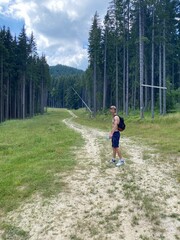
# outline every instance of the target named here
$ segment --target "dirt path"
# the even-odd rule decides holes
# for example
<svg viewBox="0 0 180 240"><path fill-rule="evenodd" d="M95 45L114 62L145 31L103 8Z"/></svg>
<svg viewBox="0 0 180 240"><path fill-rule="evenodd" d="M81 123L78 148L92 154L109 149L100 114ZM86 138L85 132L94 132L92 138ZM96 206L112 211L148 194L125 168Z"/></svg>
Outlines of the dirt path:
<svg viewBox="0 0 180 240"><path fill-rule="evenodd" d="M89 128L77 124L72 120L76 117L70 110L71 118L64 120L64 124L81 133L85 140L85 145L80 149L75 149L78 162L76 169L70 176L66 175L63 176L65 182L69 184L66 191L59 194L56 198L45 200L38 196L33 198L33 201L22 206L12 213L8 214L6 221L14 225L19 230L20 229L27 233L27 239L34 240L86 240L90 239L105 240L105 239L112 240L153 240L158 239L175 240L180 239L180 207L180 189L175 179L172 175L173 171L172 166L165 164L157 164L156 161L157 156L153 155L153 151L138 145L131 140L122 137L122 148L128 153L125 167L117 168L107 163L107 160L111 158L111 148L110 143L106 138L107 133L102 132L98 130ZM8 235L6 239L25 239L25 237L8 238Z"/></svg>

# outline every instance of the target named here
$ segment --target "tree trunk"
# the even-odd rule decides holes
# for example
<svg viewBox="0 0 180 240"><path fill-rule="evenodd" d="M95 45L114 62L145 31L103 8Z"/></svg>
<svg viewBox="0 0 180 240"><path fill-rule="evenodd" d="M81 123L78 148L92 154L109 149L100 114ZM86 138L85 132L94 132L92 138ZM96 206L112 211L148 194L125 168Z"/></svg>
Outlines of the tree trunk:
<svg viewBox="0 0 180 240"><path fill-rule="evenodd" d="M106 103L107 87L107 32L106 30L105 37L105 50L104 48L105 53L103 54L105 54L104 59L104 79L103 94L103 109L104 111L106 107Z"/></svg>
<svg viewBox="0 0 180 240"><path fill-rule="evenodd" d="M48 102L48 92L47 87L45 87L44 94L44 106L46 114L47 112L48 104L47 100ZM58 99L58 109L60 106L60 102Z"/></svg>
<svg viewBox="0 0 180 240"><path fill-rule="evenodd" d="M139 56L140 72L140 115L141 119L144 118L144 113L143 96L143 85L142 87L144 75L143 68L144 62L143 49L142 28L142 15L141 4L141 0L139 2Z"/></svg>
<svg viewBox="0 0 180 240"><path fill-rule="evenodd" d="M94 72L93 77L93 109L94 107L93 111L95 117L96 114L97 108L96 93L97 95L97 66L96 57L95 55L94 64L94 69L92 70L94 70L93 74Z"/></svg>
<svg viewBox="0 0 180 240"><path fill-rule="evenodd" d="M161 44L160 42L159 49L159 87L161 87L162 87L162 61L161 48ZM159 91L159 110L161 116L162 114L162 89L160 88Z"/></svg>
<svg viewBox="0 0 180 240"><path fill-rule="evenodd" d="M119 100L118 91L119 91L118 86L119 85L118 82L119 84L118 77L118 70L119 72L118 65L118 47L116 42L116 105L117 113L119 109L119 105L118 100Z"/></svg>
<svg viewBox="0 0 180 240"><path fill-rule="evenodd" d="M42 115L44 112L44 83L43 78L42 76L41 83L41 101L40 99L41 105L40 103L41 107L40 105L41 113Z"/></svg>
<svg viewBox="0 0 180 240"><path fill-rule="evenodd" d="M127 112L126 111L126 38L125 23L125 2L123 6L124 10L123 23L124 38L123 45L123 113Z"/></svg>
<svg viewBox="0 0 180 240"><path fill-rule="evenodd" d="M172 88L174 91L175 87L175 64L173 61L172 66Z"/></svg>
<svg viewBox="0 0 180 240"><path fill-rule="evenodd" d="M129 0L128 1L128 20L127 25L128 23L127 34L127 42L126 57L126 117L129 113Z"/></svg>
<svg viewBox="0 0 180 240"><path fill-rule="evenodd" d="M23 72L22 81L22 118L25 119L25 114L26 116L25 111L26 111L25 106L25 72Z"/></svg>
<svg viewBox="0 0 180 240"><path fill-rule="evenodd" d="M136 80L137 75L135 75L135 79L134 90L134 94L133 105L133 109L135 112L136 106L136 97L137 93L136 95L137 89L136 84L137 80L137 78Z"/></svg>
<svg viewBox="0 0 180 240"><path fill-rule="evenodd" d="M13 118L12 107L12 95L11 82L11 75L9 75L9 119L12 119Z"/></svg>
<svg viewBox="0 0 180 240"><path fill-rule="evenodd" d="M127 44L126 55L126 63L127 61L126 66L126 117L129 113L128 109L129 107L129 48Z"/></svg>
<svg viewBox="0 0 180 240"><path fill-rule="evenodd" d="M10 119L9 118L9 73L8 75L7 82L7 86L6 99L6 120Z"/></svg>
<svg viewBox="0 0 180 240"><path fill-rule="evenodd" d="M17 116L17 91L15 91L14 102L14 117L16 120Z"/></svg>
<svg viewBox="0 0 180 240"><path fill-rule="evenodd" d="M152 12L153 19L152 22L153 20L152 27L152 54L151 52L152 57L151 72L151 85L154 86L154 6ZM152 119L154 119L154 89L155 88L151 87L151 111Z"/></svg>
<svg viewBox="0 0 180 240"><path fill-rule="evenodd" d="M32 116L32 74L30 78L29 89L29 112L31 118Z"/></svg>
<svg viewBox="0 0 180 240"><path fill-rule="evenodd" d="M164 18L163 29L163 87L166 87L166 46L165 39L165 35L166 23ZM163 115L167 114L166 113L166 91L167 90L163 89Z"/></svg>
<svg viewBox="0 0 180 240"><path fill-rule="evenodd" d="M35 112L35 90L34 83L32 83L32 116L34 116Z"/></svg>
<svg viewBox="0 0 180 240"><path fill-rule="evenodd" d="M22 84L18 83L17 92L17 97L16 95L17 99L17 118L19 119L21 116L21 85Z"/></svg>
<svg viewBox="0 0 180 240"><path fill-rule="evenodd" d="M1 70L0 83L0 122L2 122L4 118L4 114L3 107L4 103L3 102L4 98L3 100L3 93L4 95L3 90L3 56L1 53L1 59L0 66Z"/></svg>
<svg viewBox="0 0 180 240"><path fill-rule="evenodd" d="M179 60L178 69L178 87L180 87L180 62Z"/></svg>
<svg viewBox="0 0 180 240"><path fill-rule="evenodd" d="M125 114L126 110L126 50L125 43L124 41L123 52L123 111Z"/></svg>
<svg viewBox="0 0 180 240"><path fill-rule="evenodd" d="M148 89L146 86L144 91L145 93L145 102L144 109L146 112L146 110L148 106ZM147 86L148 82L148 75L147 68L147 64L145 61L144 73L145 83Z"/></svg>

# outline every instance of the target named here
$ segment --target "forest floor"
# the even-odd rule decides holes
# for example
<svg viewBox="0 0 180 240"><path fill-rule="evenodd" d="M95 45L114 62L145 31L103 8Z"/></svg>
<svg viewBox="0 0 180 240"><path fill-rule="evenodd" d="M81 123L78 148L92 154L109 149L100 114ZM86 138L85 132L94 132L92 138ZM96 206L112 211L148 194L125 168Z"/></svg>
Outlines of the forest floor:
<svg viewBox="0 0 180 240"><path fill-rule="evenodd" d="M22 205L17 209L8 213L5 219L6 223L14 226L11 230L13 233L13 238L4 235L3 239L56 240L86 240L90 239L105 240L159 240L163 239L168 240L175 240L180 239L180 187L174 175L174 169L178 167L176 163L158 162L158 154L154 154L154 150L148 148L141 143L122 136L121 143L122 148L125 153L126 164L118 168L108 162L111 158L111 143L106 139L107 133L93 128L86 127L76 123L74 120L76 116L73 112L69 111L70 115L68 119L63 120L66 125L82 134L85 141L84 146L74 150L78 163L70 175L68 171L62 174L63 182L67 183L66 188L56 196L49 199L45 199L39 195L34 196L30 201Z"/></svg>

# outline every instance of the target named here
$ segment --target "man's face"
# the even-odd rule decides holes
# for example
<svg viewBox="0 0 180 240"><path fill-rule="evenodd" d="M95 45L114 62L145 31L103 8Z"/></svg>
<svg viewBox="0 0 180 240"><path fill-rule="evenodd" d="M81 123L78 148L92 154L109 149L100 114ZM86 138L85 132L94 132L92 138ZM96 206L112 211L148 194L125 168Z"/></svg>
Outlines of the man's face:
<svg viewBox="0 0 180 240"><path fill-rule="evenodd" d="M114 114L116 110L114 108L110 108L111 115L112 114Z"/></svg>

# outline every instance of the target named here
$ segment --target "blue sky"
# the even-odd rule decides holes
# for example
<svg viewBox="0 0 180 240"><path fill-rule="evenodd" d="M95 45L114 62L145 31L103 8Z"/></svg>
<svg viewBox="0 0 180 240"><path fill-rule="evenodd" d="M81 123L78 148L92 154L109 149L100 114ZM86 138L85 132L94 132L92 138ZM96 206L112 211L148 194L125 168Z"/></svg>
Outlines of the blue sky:
<svg viewBox="0 0 180 240"><path fill-rule="evenodd" d="M109 0L0 0L0 28L4 25L10 28L13 35L18 35L24 24L28 35L33 32L35 37L39 54L45 54L49 65L63 64L86 70L88 64L87 49L86 47L88 43L88 34L92 21L93 16L96 10L99 14L102 21L109 5Z"/></svg>
<svg viewBox="0 0 180 240"><path fill-rule="evenodd" d="M17 35L19 34L21 29L22 29L22 27L25 23L24 24L24 20L20 19L14 19L8 16L3 16L5 15L0 14L0 27L7 26L5 27L10 27L11 31L11 32L13 35Z"/></svg>

